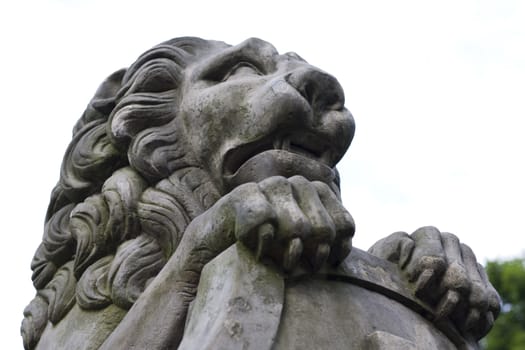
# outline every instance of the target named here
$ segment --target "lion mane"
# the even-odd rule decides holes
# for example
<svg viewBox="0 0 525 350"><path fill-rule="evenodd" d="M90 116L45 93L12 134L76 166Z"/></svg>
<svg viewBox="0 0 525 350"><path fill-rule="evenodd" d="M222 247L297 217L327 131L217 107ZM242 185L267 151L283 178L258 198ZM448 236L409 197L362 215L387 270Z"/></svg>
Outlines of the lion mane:
<svg viewBox="0 0 525 350"><path fill-rule="evenodd" d="M188 63L203 57L211 47L228 47L224 43L186 37L167 41L142 54L130 68L116 71L102 83L73 129L73 136L64 156L59 180L52 192L46 216L43 238L31 263L33 284L37 291L36 296L25 309L21 330L25 349L34 349L48 323L57 324L76 303L83 310L96 310L113 304L128 310L149 283L158 273L175 250L189 222L217 201L220 195L212 183L205 167L197 162L184 135L184 125L177 117L177 103L184 70Z"/></svg>

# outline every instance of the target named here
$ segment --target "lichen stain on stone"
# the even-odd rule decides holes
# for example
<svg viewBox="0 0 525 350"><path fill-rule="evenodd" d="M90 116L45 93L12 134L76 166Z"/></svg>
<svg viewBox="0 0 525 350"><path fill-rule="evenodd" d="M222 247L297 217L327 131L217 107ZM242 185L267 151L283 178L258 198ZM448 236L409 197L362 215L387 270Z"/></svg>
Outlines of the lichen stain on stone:
<svg viewBox="0 0 525 350"><path fill-rule="evenodd" d="M276 303L275 298L274 298L271 296L266 296L263 298L263 302L265 305L274 304Z"/></svg>
<svg viewBox="0 0 525 350"><path fill-rule="evenodd" d="M244 298L240 296L232 299L228 302L228 312L236 311L245 312L249 311L251 310L251 306L248 301Z"/></svg>
<svg viewBox="0 0 525 350"><path fill-rule="evenodd" d="M241 325L238 321L230 319L228 319L224 321L224 326L226 330L230 336L231 337L235 339L239 339L243 331L243 329Z"/></svg>

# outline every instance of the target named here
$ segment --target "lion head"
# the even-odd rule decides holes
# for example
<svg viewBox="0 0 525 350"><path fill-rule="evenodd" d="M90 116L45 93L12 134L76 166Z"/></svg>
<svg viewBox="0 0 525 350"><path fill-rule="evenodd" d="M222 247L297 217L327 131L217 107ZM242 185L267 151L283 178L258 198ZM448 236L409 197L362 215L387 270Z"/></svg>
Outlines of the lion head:
<svg viewBox="0 0 525 350"><path fill-rule="evenodd" d="M73 138L64 157L59 181L52 193L47 215L43 239L32 262L33 280L37 295L25 310L22 331L26 348L34 348L48 322L57 324L76 302L83 309L100 309L112 304L128 309L175 251L187 225L197 216L238 185L276 175L301 175L311 180L324 181L339 195L338 175L335 166L349 146L354 132L353 118L345 108L342 88L332 76L310 65L295 53L279 54L272 45L258 39L250 39L236 46L194 38L178 38L163 43L142 54L128 69L117 71L103 82L73 130Z"/></svg>

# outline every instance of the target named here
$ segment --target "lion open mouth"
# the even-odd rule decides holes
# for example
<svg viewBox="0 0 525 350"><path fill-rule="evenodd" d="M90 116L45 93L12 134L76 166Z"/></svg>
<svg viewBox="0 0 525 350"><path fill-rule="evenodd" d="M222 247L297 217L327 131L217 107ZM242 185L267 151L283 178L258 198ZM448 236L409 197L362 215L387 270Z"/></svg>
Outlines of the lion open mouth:
<svg viewBox="0 0 525 350"><path fill-rule="evenodd" d="M330 147L314 135L302 133L282 136L274 136L243 145L232 149L227 152L224 159L223 168L224 179L229 190L246 182L259 182L266 178L279 175L286 177L297 175L303 176L311 181L321 181L331 185L336 176L332 168L333 153Z"/></svg>

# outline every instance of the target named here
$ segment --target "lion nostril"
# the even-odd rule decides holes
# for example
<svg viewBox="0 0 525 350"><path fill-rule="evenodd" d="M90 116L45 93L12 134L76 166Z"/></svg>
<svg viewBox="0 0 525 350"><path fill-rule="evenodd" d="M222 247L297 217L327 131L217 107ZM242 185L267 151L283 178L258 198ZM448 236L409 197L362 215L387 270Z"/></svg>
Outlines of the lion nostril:
<svg viewBox="0 0 525 350"><path fill-rule="evenodd" d="M329 110L327 111L336 110L342 110L344 106L344 95L342 98L341 96L338 92L334 91L333 93L329 94L327 94L325 99L324 102L324 110Z"/></svg>
<svg viewBox="0 0 525 350"><path fill-rule="evenodd" d="M330 75L314 68L302 68L297 70L296 70L286 76L285 80L299 92L314 109L322 112L329 110L341 110L344 105L344 94L342 88L336 79Z"/></svg>

